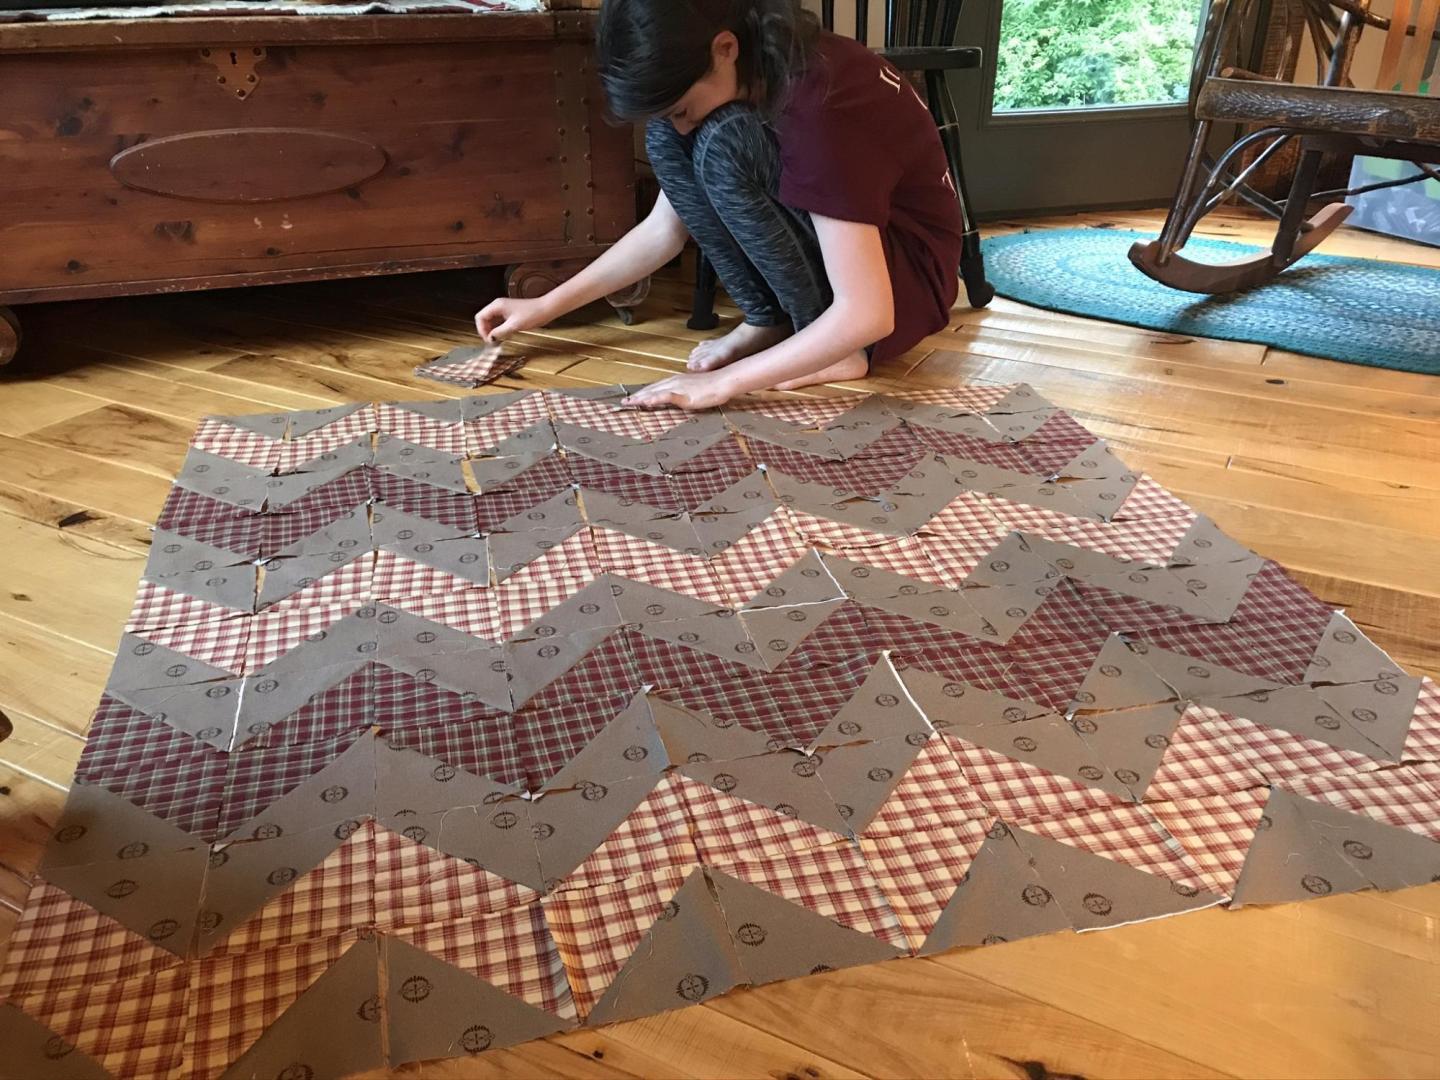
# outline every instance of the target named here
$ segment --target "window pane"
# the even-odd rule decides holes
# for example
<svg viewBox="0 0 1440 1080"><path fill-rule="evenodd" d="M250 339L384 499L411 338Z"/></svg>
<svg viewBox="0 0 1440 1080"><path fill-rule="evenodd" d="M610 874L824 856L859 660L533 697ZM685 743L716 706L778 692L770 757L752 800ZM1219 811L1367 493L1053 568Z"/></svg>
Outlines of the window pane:
<svg viewBox="0 0 1440 1080"><path fill-rule="evenodd" d="M1187 99L1191 62L1201 7L1199 0L1003 0L994 110L1062 109L1183 102Z"/></svg>

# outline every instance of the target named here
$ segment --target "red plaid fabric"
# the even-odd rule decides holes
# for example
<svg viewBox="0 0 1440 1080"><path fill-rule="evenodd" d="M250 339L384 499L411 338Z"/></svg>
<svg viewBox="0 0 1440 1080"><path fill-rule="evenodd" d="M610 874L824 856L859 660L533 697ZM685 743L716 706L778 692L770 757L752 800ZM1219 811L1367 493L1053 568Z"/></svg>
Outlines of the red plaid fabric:
<svg viewBox="0 0 1440 1080"><path fill-rule="evenodd" d="M274 472L278 466L281 444L279 440L266 437L250 430L233 426L216 417L206 417L200 423L190 442L193 447L266 472Z"/></svg>
<svg viewBox="0 0 1440 1080"><path fill-rule="evenodd" d="M806 548L796 537L790 518L778 510L740 540L718 556L710 560L710 568L730 606L743 606L806 553Z"/></svg>
<svg viewBox="0 0 1440 1080"><path fill-rule="evenodd" d="M180 1071L187 1005L193 991L191 970L184 966L176 966L133 979L73 987L14 1001L15 1005L98 1062L112 1075L122 1077L157 1077L196 1074Z"/></svg>
<svg viewBox="0 0 1440 1080"><path fill-rule="evenodd" d="M494 589L472 586L462 590L404 594L386 598L390 605L433 622L437 622L478 639L477 644L496 641L498 634L496 619L497 604ZM410 581L424 580L439 581L425 575L418 575ZM402 573L406 572L396 563L396 570Z"/></svg>
<svg viewBox="0 0 1440 1080"><path fill-rule="evenodd" d="M1044 508L993 498L988 502L988 509L1008 531L1020 531L1120 558L1164 564L1193 523L1193 516L1157 516L1102 522L1075 517Z"/></svg>
<svg viewBox="0 0 1440 1080"><path fill-rule="evenodd" d="M568 1020L576 1019L575 1003L572 998L556 934L553 941L547 925L547 911L539 904L534 904L481 915L455 922L397 928L395 936L531 1005Z"/></svg>
<svg viewBox="0 0 1440 1080"><path fill-rule="evenodd" d="M841 556L864 565L898 574L917 582L924 582L939 588L958 588L959 582L954 576L931 559L926 544L916 537L905 537L886 543L841 552Z"/></svg>
<svg viewBox="0 0 1440 1080"><path fill-rule="evenodd" d="M838 841L828 845L799 851L788 851L761 859L749 859L716 866L731 875L808 909L841 925L884 941L901 950L908 949L905 934L857 846L849 841Z"/></svg>
<svg viewBox="0 0 1440 1080"><path fill-rule="evenodd" d="M212 951L211 955L262 951L318 939L335 937L376 923L374 886L377 870L375 824L367 820L336 848L329 856L228 934ZM264 844L270 841L241 841Z"/></svg>
<svg viewBox="0 0 1440 1080"><path fill-rule="evenodd" d="M671 867L656 874L589 888L554 892L542 902L545 918L569 978L576 1014L582 1023L633 953L651 926L666 913L666 906L694 868Z"/></svg>
<svg viewBox="0 0 1440 1080"><path fill-rule="evenodd" d="M544 391L544 400L554 421L606 432L635 440L652 441L690 418L690 413L675 407L644 409L624 408L609 402L569 395L561 391Z"/></svg>
<svg viewBox="0 0 1440 1080"><path fill-rule="evenodd" d="M1190 622L1184 625L1150 628L1136 635L1140 642L1273 682L1292 682L1288 667L1277 664L1268 651L1257 647L1249 633L1231 623L1205 624Z"/></svg>
<svg viewBox="0 0 1440 1080"><path fill-rule="evenodd" d="M992 386L967 386L943 388L918 389L906 388L902 401L944 407L958 412L975 413L985 413L1014 390L1017 383Z"/></svg>
<svg viewBox="0 0 1440 1080"><path fill-rule="evenodd" d="M33 886L11 935L0 980L0 1000L19 1000L68 988L131 980L180 964L181 960L56 887L40 880Z"/></svg>
<svg viewBox="0 0 1440 1080"><path fill-rule="evenodd" d="M1170 738L1161 762L1145 794L1146 803L1162 803L1198 799L1213 795L1227 794L1265 786L1266 778L1257 766L1255 758L1231 738L1231 730L1218 711L1201 706L1190 706Z"/></svg>
<svg viewBox="0 0 1440 1080"><path fill-rule="evenodd" d="M731 407L724 410L734 423L743 423L746 414L755 414L802 428L815 428L823 426L823 421L817 418L813 404L820 399L800 398L785 398L768 400L746 401L743 409Z"/></svg>
<svg viewBox="0 0 1440 1080"><path fill-rule="evenodd" d="M1111 631L1137 635L1149 630L1206 625L1205 620L1188 615L1176 608L1154 604L1082 581L1070 581L1071 586L1094 617Z"/></svg>
<svg viewBox="0 0 1440 1080"><path fill-rule="evenodd" d="M177 485L171 488L156 524L156 528L172 531L237 553L237 557L257 557L260 547L260 514L216 500Z"/></svg>
<svg viewBox="0 0 1440 1080"><path fill-rule="evenodd" d="M1243 600L1232 616L1232 620L1248 627L1268 628L1280 623L1289 634L1296 635L1296 649L1304 648L1306 643L1299 638L1303 627L1313 627L1313 633L1308 634L1308 652L1304 654L1308 665L1334 613L1333 609L1323 604L1302 586L1297 583L1277 564L1267 561L1257 576L1253 578Z"/></svg>
<svg viewBox="0 0 1440 1080"><path fill-rule="evenodd" d="M972 788L943 738L932 736L865 830L863 837L872 837L923 834L939 829L966 829L972 821L991 816L979 793Z"/></svg>
<svg viewBox="0 0 1440 1080"><path fill-rule="evenodd" d="M834 461L755 439L750 442L751 453L770 468L800 481L820 486L828 490L843 490L867 496L877 496L894 488L926 455L926 448L911 429L897 426L879 437L865 449L844 461Z"/></svg>
<svg viewBox="0 0 1440 1080"><path fill-rule="evenodd" d="M1094 441L1094 436L1069 414L1057 408L1028 439L1038 441L1074 441L1081 440Z"/></svg>
<svg viewBox="0 0 1440 1080"><path fill-rule="evenodd" d="M668 477L619 468L572 453L564 460L576 483L583 489L587 488L662 511L677 513L683 508L673 484Z"/></svg>
<svg viewBox="0 0 1440 1080"><path fill-rule="evenodd" d="M1185 525L1180 535L1189 529L1198 515L1193 509L1162 486L1147 474L1142 474L1133 489L1113 516L1116 521L1127 521L1161 519L1185 520Z"/></svg>
<svg viewBox="0 0 1440 1080"><path fill-rule="evenodd" d="M724 607L727 603L727 595L710 569L710 563L701 556L678 551L654 542L604 528L596 528L593 532L597 562L605 571L635 581L643 582Z"/></svg>
<svg viewBox="0 0 1440 1080"><path fill-rule="evenodd" d="M600 571L589 534L583 530L553 548L492 589L495 606L495 621L491 629L494 641L508 641L594 580Z"/></svg>
<svg viewBox="0 0 1440 1080"><path fill-rule="evenodd" d="M382 403L377 406L376 423L378 432L393 435L408 442L429 447L445 454L456 457L464 456L466 450L465 428L459 418L459 409L457 404L454 421L444 421L389 403Z"/></svg>
<svg viewBox="0 0 1440 1080"><path fill-rule="evenodd" d="M197 622L148 629L143 632L145 637L152 642L209 664L238 674L243 671L252 628L252 616L245 615L210 619Z"/></svg>
<svg viewBox="0 0 1440 1080"><path fill-rule="evenodd" d="M131 632L145 632L153 629L194 624L204 621L230 618L249 613L251 608L231 609L151 581L141 581L133 607L125 628ZM248 575L251 581L256 580L253 567L231 568L233 573ZM251 592L252 606L254 594L253 588Z"/></svg>
<svg viewBox="0 0 1440 1080"><path fill-rule="evenodd" d="M1093 437L1087 435L1082 437L1053 440L1031 438L1023 441L1018 446L1032 467L1025 470L1046 476L1056 476L1078 456L1095 443Z"/></svg>
<svg viewBox="0 0 1440 1080"><path fill-rule="evenodd" d="M570 699L558 682L531 700L515 717L514 728L521 758L521 776L528 790L538 789L575 757L628 703L640 689L639 681L630 670L622 668L608 676L618 681L631 680L611 696Z"/></svg>
<svg viewBox="0 0 1440 1080"><path fill-rule="evenodd" d="M1002 756L980 746L966 742L953 729L947 729L945 736L965 775L987 807L1002 819L1018 821L1086 812L1118 805L1122 800L1098 788L1093 788L1029 764Z"/></svg>
<svg viewBox="0 0 1440 1080"><path fill-rule="evenodd" d="M672 774L662 778L656 787L558 887L563 890L574 888L589 888L642 875L652 876L667 868L691 866L701 860L691 837L681 779Z"/></svg>
<svg viewBox="0 0 1440 1080"><path fill-rule="evenodd" d="M821 847L836 841L837 834L804 821L783 815L767 807L725 794L706 784L675 774L693 836L697 860L705 865L726 866L741 860Z"/></svg>
<svg viewBox="0 0 1440 1080"><path fill-rule="evenodd" d="M409 559L392 551L380 550L374 553L374 567L371 579L371 594L377 599L393 602L399 599L443 593L481 589L485 586L442 570Z"/></svg>
<svg viewBox="0 0 1440 1080"><path fill-rule="evenodd" d="M1226 896L1232 896L1244 864L1245 858L1269 796L1268 788L1254 789L1153 804L1147 808L1183 849L1193 865L1202 871L1214 890Z"/></svg>
<svg viewBox="0 0 1440 1080"><path fill-rule="evenodd" d="M933 451L961 459L980 463L1024 474L1046 475L1046 471L1038 465L1020 446L1013 443L985 440L968 435L915 425L913 431L925 446Z"/></svg>
<svg viewBox="0 0 1440 1080"><path fill-rule="evenodd" d="M1107 638L1110 631L1095 615L1084 598L1068 580L1062 580L1053 585L1009 643L1011 650L1023 653L1028 648L1041 642L1090 642Z"/></svg>
<svg viewBox="0 0 1440 1080"><path fill-rule="evenodd" d="M375 841L374 905L376 925L383 931L450 924L480 916L528 906L540 898L536 891L377 825Z"/></svg>
<svg viewBox="0 0 1440 1080"><path fill-rule="evenodd" d="M92 725L92 731L76 770L76 783L96 783L189 833L208 840L216 834L227 768L226 755L163 723L126 709L126 717Z"/></svg>
<svg viewBox="0 0 1440 1080"><path fill-rule="evenodd" d="M1023 823L1025 829L1178 884L1203 891L1217 891L1217 887L1189 857L1186 851L1147 808L1133 805L1118 805L1062 818L1050 817L1028 820Z"/></svg>
<svg viewBox="0 0 1440 1080"><path fill-rule="evenodd" d="M1081 641L1031 640L1017 647L1014 637L1004 648L1015 660L1011 676L1021 675L1028 687L1027 699L1048 705L1059 713L1067 710L1104 645L1105 635Z"/></svg>
<svg viewBox="0 0 1440 1080"><path fill-rule="evenodd" d="M1279 729L1255 723L1236 715L1205 709L1206 719L1232 745L1237 747L1259 773L1270 783L1287 786L1308 776L1324 774L1341 775L1370 771L1383 767L1385 763L1363 754L1342 749Z"/></svg>
<svg viewBox="0 0 1440 1080"><path fill-rule="evenodd" d="M791 668L788 663L776 673L769 675L748 671L742 675L738 674L725 685L691 686L666 691L665 696L686 707L708 713L715 717L734 721L751 730L765 732L775 737L781 746L808 746L839 709L854 696L870 666L866 660L860 660L860 670L839 666L811 669Z"/></svg>
<svg viewBox="0 0 1440 1080"><path fill-rule="evenodd" d="M375 512L383 515L385 506L454 528L457 536L477 532L479 528L475 497L434 487L413 479L381 470L374 475L375 496L378 501Z"/></svg>
<svg viewBox="0 0 1440 1080"><path fill-rule="evenodd" d="M810 425L823 427L831 425L873 397L870 393L820 398L816 397L804 399L804 406L809 418Z"/></svg>
<svg viewBox="0 0 1440 1080"><path fill-rule="evenodd" d="M301 646L307 640L319 640L327 629L363 606L353 603L336 603L296 608L270 608L250 619L250 632L245 646L244 673L252 673L261 669L283 655Z"/></svg>
<svg viewBox="0 0 1440 1080"><path fill-rule="evenodd" d="M1408 761L1440 762L1440 686L1428 678L1422 678L1416 709L1403 750L1403 758Z"/></svg>
<svg viewBox="0 0 1440 1080"><path fill-rule="evenodd" d="M375 567L375 554L367 552L317 579L311 584L263 608L265 612L284 611L297 611L301 609L321 607L357 607L372 596Z"/></svg>
<svg viewBox="0 0 1440 1080"><path fill-rule="evenodd" d="M214 954L194 962L188 1014L182 1012L185 1034L176 1033L176 1045L183 1043L187 1077L215 1078L240 1057L279 1016L359 939L355 933L265 950Z"/></svg>
<svg viewBox="0 0 1440 1080"><path fill-rule="evenodd" d="M1440 842L1440 790L1428 782L1422 773L1408 766L1394 768L1342 775L1314 775L1297 779L1284 786L1296 794L1374 819L1383 823L1422 834Z"/></svg>
<svg viewBox="0 0 1440 1080"><path fill-rule="evenodd" d="M978 494L966 492L954 499L924 526L920 534L928 557L956 582L963 581L1012 529L991 511L992 501Z"/></svg>
<svg viewBox="0 0 1440 1080"><path fill-rule="evenodd" d="M354 441L361 436L373 433L378 429L375 406L366 406L336 420L303 437L280 444L276 467L281 472L291 471L321 455Z"/></svg>
<svg viewBox="0 0 1440 1080"><path fill-rule="evenodd" d="M920 832L861 837L859 842L868 866L904 933L912 953L922 947L986 838L989 822L982 819L967 822L957 827L934 827Z"/></svg>
<svg viewBox="0 0 1440 1080"><path fill-rule="evenodd" d="M353 732L325 742L246 750L229 755L219 829L222 835L228 835L334 761L357 740L361 733Z"/></svg>
<svg viewBox="0 0 1440 1080"><path fill-rule="evenodd" d="M518 399L511 404L491 414L465 422L466 446L468 454L479 456L492 452L503 440L540 424L549 425L549 414L541 394L532 394Z"/></svg>

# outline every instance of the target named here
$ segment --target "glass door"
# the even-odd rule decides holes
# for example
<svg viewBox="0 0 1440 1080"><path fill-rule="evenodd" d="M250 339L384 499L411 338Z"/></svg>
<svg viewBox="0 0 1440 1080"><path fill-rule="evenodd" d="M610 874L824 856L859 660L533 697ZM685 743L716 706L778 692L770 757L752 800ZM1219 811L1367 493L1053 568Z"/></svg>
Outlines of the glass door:
<svg viewBox="0 0 1440 1080"><path fill-rule="evenodd" d="M1204 0L965 0L959 43L984 45L986 56L982 71L953 74L960 109L966 173L975 210L981 217L1073 209L1163 205L1174 192L1189 140L1187 102L1192 58Z"/></svg>

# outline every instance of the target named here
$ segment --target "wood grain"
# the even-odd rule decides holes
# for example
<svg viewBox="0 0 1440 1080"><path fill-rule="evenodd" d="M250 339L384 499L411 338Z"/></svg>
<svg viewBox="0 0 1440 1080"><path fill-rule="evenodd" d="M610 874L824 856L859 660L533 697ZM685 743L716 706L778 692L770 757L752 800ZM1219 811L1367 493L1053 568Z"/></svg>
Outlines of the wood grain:
<svg viewBox="0 0 1440 1080"><path fill-rule="evenodd" d="M1432 1077L1440 1074L1440 884L1398 893L1345 896L1267 910L1215 911L1094 934L1066 935L816 976L729 995L701 1007L486 1055L397 1071L406 1078L748 1076L811 1080L829 1076L1040 1077ZM64 793L144 561L147 533L199 415L308 408L361 399L441 399L465 391L415 379L413 366L471 338L473 312L503 286L499 273L462 272L129 301L92 301L27 310L31 347L0 379L0 701L17 728L0 753L0 942L6 940ZM1312 359L1254 345L1186 338L996 302L984 312L957 309L951 326L859 384L884 390L958 381L1028 382L1117 446L1117 451L1265 555L1285 561L1318 596L1340 607L1409 670L1440 674L1440 379ZM499 384L514 389L646 381L679 368L699 335L686 329L687 285L661 277L629 329L601 305L522 339L530 363ZM1326 246L1339 253L1440 265L1440 252L1343 229ZM1129 212L1000 223L992 231L1086 224L1154 230L1157 215ZM1242 214L1207 217L1201 234L1253 242L1265 227ZM721 305L723 327L737 314Z"/></svg>

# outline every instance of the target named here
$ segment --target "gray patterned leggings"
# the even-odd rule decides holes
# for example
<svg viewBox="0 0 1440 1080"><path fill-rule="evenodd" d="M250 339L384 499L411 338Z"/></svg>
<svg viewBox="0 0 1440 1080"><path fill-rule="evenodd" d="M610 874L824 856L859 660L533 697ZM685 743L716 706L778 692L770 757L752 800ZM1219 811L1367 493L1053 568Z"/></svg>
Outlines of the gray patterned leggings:
<svg viewBox="0 0 1440 1080"><path fill-rule="evenodd" d="M777 200L780 168L775 134L749 105L737 101L716 109L689 136L681 135L669 121L659 117L648 122L646 136L648 154L659 183L682 222L711 262L721 283L748 323L759 327L792 323L796 332L815 320L830 306L832 295L810 214L786 206Z"/></svg>

